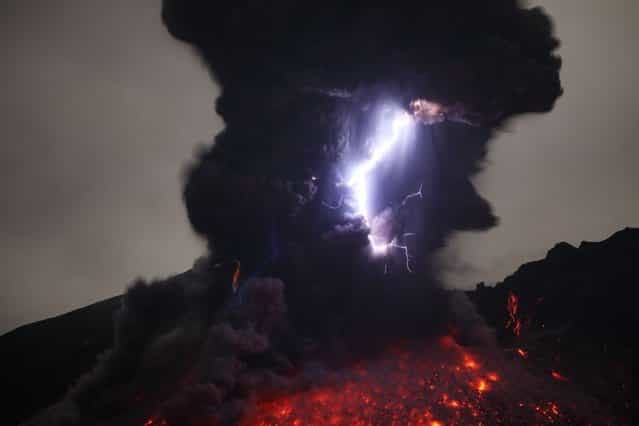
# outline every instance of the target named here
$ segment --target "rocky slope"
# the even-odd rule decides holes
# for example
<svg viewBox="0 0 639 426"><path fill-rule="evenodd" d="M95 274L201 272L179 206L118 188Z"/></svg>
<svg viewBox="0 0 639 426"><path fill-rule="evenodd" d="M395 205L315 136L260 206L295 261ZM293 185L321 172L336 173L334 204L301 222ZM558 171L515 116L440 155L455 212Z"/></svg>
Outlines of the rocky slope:
<svg viewBox="0 0 639 426"><path fill-rule="evenodd" d="M515 273L493 287L478 284L476 290L469 293L480 313L496 331L501 345L515 354L519 354L530 367L542 374L559 374L556 378L568 385L581 387L602 402L612 407L613 411L630 419L636 409L632 402L634 354L637 324L637 283L639 275L639 229L627 228L600 242L582 242L577 248L565 242L555 245L543 259L522 265ZM518 336L513 327L512 308L508 309L509 296L517 305L515 316L521 327Z"/></svg>

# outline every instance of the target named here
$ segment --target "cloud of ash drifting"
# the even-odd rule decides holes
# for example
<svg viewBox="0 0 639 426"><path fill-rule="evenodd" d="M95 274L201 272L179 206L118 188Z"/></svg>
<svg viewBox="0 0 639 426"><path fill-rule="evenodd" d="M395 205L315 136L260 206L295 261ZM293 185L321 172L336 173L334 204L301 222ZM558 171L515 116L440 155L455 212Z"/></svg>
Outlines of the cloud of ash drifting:
<svg viewBox="0 0 639 426"><path fill-rule="evenodd" d="M559 76L561 62L554 52L558 46L549 17L539 8L525 9L515 0L484 3L466 0L407 2L379 5L332 1L309 5L290 1L268 2L163 1L163 20L173 36L191 45L201 56L222 90L216 109L227 125L210 146L202 151L187 172L183 196L193 230L205 237L215 258L240 260L245 275L276 276L285 281L292 320L303 333L323 333L328 317L342 319L347 328L371 311L384 324L392 323L400 306L412 325L436 286L430 257L454 230L484 230L498 223L488 202L477 193L469 178L479 171L492 133L505 119L520 113L549 111L562 92ZM411 234L399 242L410 249L416 278L402 276L402 253L396 250L380 262L367 256L369 226L348 212L348 190L339 185L350 166L363 158L387 105L413 112L424 123L415 129L412 145L369 178L376 191L371 201L374 213L387 222L381 225L399 235ZM420 187L422 197L403 209L402 198ZM384 272L405 283L388 292Z"/></svg>
<svg viewBox="0 0 639 426"><path fill-rule="evenodd" d="M549 111L562 92L559 77L560 61L550 19L540 8L525 9L515 0L480 2L470 0L397 2L375 5L331 0L320 3L186 0L164 0L162 16L171 35L191 45L201 56L222 90L216 106L227 127L199 154L186 173L183 195L192 228L209 242L210 255L192 270L163 282L133 285L128 291L116 325L116 345L46 418L66 418L69 424L142 424L153 414L172 425L198 424L199 419L236 420L251 395L260 389L291 389L312 381L314 369L300 367L308 360L329 354L373 351L398 337L437 335L452 325L468 330L469 339L483 339L465 302L439 288L431 256L453 231L488 229L498 222L488 202L477 193L469 178L479 171L492 133L505 119L520 113ZM379 259L370 256L367 224L348 210L348 189L338 185L349 165L365 157L367 143L387 105L413 112L421 121L409 147L370 179L377 191L372 201L377 227L393 234L411 233L403 242L412 252L413 273L407 272L400 252ZM421 187L421 197L404 206L403 197ZM232 291L238 262L241 267L238 293Z"/></svg>
<svg viewBox="0 0 639 426"><path fill-rule="evenodd" d="M222 90L216 109L227 125L211 147L202 152L188 174L183 196L195 231L205 236L219 255L242 258L246 267L260 273L292 243L306 244L336 224L318 205L335 196L333 187L345 161L361 155L381 104L390 102L408 110L421 98L441 106L443 122L418 129L411 160L400 165L402 175L384 183L395 196L424 184L425 206L419 225L429 231L422 233L424 251L439 247L451 230L488 228L497 223L488 203L477 193L468 178L479 170L493 128L517 113L550 111L561 90L559 79L560 59L553 53L558 45L549 18L539 9L521 9L516 1L498 1L487 4L469 1L397 3L374 7L353 2L325 2L311 6L287 1L273 3L190 1L164 1L163 18L172 35L191 44L204 59ZM394 202L389 194L380 204Z"/></svg>
<svg viewBox="0 0 639 426"><path fill-rule="evenodd" d="M191 270L164 281L149 283L139 282L129 287L115 321L115 343L113 348L102 355L95 369L83 376L62 401L28 423L33 425L70 424L144 424L148 417L155 414L175 425L193 424L196 418L205 418L211 421L226 421L238 416L251 389L286 387L290 389L295 383L284 374L292 368L291 362L275 348L276 342L288 333L283 283L279 279L251 278L244 283L236 298L231 300L230 274L226 267L202 259ZM298 377L295 381L302 383L303 377Z"/></svg>

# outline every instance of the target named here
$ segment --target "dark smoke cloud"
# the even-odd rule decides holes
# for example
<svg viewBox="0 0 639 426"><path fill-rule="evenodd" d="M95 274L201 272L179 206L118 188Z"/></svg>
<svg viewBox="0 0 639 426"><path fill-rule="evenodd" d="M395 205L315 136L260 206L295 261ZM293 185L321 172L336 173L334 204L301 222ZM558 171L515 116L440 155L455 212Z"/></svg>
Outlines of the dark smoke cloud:
<svg viewBox="0 0 639 426"><path fill-rule="evenodd" d="M335 186L346 165L360 158L385 105L392 104L408 110L413 99L425 98L442 106L442 114L430 125L417 128L411 152L375 176L372 186L380 189L373 200L375 213L387 212L388 222L382 226L395 232L413 231L418 235L402 243L410 246L419 278L402 280L432 283L404 293L380 294L380 300L397 299L396 306L427 297L421 287L434 287L429 254L441 247L452 231L488 229L498 222L488 202L477 193L469 178L480 169L492 132L507 118L519 113L548 111L561 93L559 78L560 59L553 53L559 42L553 37L551 21L540 8L524 9L515 1L403 2L380 6L331 1L310 5L287 1L272 3L248 2L164 1L163 18L171 34L197 49L223 90L216 107L227 126L210 147L202 151L187 173L183 196L193 229L206 238L215 257L241 260L244 274L280 276L287 284L287 294L294 324L306 323L315 332L323 328L326 311L350 324L355 320L348 299L355 293L363 310L378 311L372 289L361 293L354 290L361 282L385 281L369 272L371 259L363 255L369 230L342 205L346 190ZM416 207L400 208L402 197L421 186L423 196ZM312 300L318 307L318 319L310 320L307 305L292 300ZM386 306L375 318L393 317L395 312ZM398 257L390 269L400 271L402 260ZM408 317L419 316L424 309L415 307Z"/></svg>
<svg viewBox="0 0 639 426"><path fill-rule="evenodd" d="M412 98L425 97L447 105L457 105L466 119L472 117L484 122L522 112L548 111L561 91L558 75L560 60L552 54L558 43L552 34L551 22L541 9L523 10L515 0L499 0L485 4L468 0L409 2L403 1L380 5L357 2L327 1L310 5L293 1L265 2L213 2L205 0L168 1L164 2L163 17L173 36L195 45L210 66L216 78L225 90L255 91L251 102L244 96L223 96L219 103L219 113L229 122L234 117L241 117L258 105L272 109L289 102L296 92L313 89L322 94L355 94L359 87L392 86Z"/></svg>
<svg viewBox="0 0 639 426"><path fill-rule="evenodd" d="M496 223L489 206L476 192L468 178L478 170L491 129L513 114L548 111L561 93L559 78L560 59L553 53L559 42L553 37L551 22L541 9L522 9L516 1L399 2L380 7L353 2L324 2L311 5L287 1L273 3L251 2L170 1L164 1L163 18L172 35L193 45L206 62L223 90L216 107L227 127L215 140L215 144L198 158L187 177L184 196L192 225L222 253L244 258L251 267L260 268L259 262L273 252L274 233L280 242L300 237L292 218L315 196L324 197L335 178L335 164L349 152L357 151L371 125L374 107L389 100L407 108L411 100L424 97L445 106L449 121L475 124L477 128L447 123L422 131L418 138L425 141L431 131L440 139L436 160L423 149L409 166L423 171L419 177L431 186L428 200L440 211L427 213L427 225L435 231L431 243L436 247L451 230L488 228ZM319 177L319 188L309 182L311 175ZM309 225L298 219L297 229Z"/></svg>
<svg viewBox="0 0 639 426"><path fill-rule="evenodd" d="M216 108L227 124L212 145L202 150L186 173L183 196L193 230L207 239L211 254L190 271L161 283L139 283L130 288L116 323L116 345L45 419L69 417L69 424L85 424L88 420L110 424L141 424L153 414L175 426L215 420L223 423L237 419L253 394L261 389L295 389L313 380L312 368L303 367L310 358L326 359L375 352L397 337L438 335L452 325L465 332L468 341L491 340L462 296L451 296L439 286L431 256L454 230L484 230L498 223L488 202L479 195L469 179L480 170L490 137L501 122L518 113L549 111L560 94L558 47L549 18L539 9L523 10L515 0L395 2L376 6L354 2L329 1L320 3L186 0L164 0L163 19L173 36L191 44L203 58L223 91ZM423 98L442 106L441 115L416 129L412 149L374 177L376 225L391 235L414 230L417 235L409 241L415 273L407 273L403 257L372 258L367 250L369 227L345 207L346 189L336 184L345 165L362 157L364 146L386 104L409 110L411 101ZM421 187L421 198L402 204L403 197ZM238 265L242 265L237 295L232 291Z"/></svg>
<svg viewBox="0 0 639 426"><path fill-rule="evenodd" d="M287 333L286 305L283 284L279 279L251 278L244 283L237 298L231 298L230 270L223 265L212 265L208 259L202 259L189 271L166 280L151 283L137 282L129 288L115 320L115 343L113 348L102 355L95 369L81 378L64 400L30 421L29 425L76 424L94 424L141 425L152 415L168 420L171 425L187 425L201 418L226 424L240 414L251 389L290 388L302 379L290 380L283 374L291 369L291 362L273 346L274 339Z"/></svg>

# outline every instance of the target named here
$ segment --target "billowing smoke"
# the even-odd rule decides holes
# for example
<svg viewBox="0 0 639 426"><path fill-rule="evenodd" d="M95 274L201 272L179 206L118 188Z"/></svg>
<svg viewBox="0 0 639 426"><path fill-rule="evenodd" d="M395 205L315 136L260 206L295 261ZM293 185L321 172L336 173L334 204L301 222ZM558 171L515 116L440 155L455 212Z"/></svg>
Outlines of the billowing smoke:
<svg viewBox="0 0 639 426"><path fill-rule="evenodd" d="M310 4L285 0L276 2L189 0L163 0L163 20L172 35L194 47L222 89L216 110L227 126L199 155L187 171L183 195L192 229L207 239L210 253L190 271L161 283L139 283L130 288L116 323L116 344L92 372L83 378L64 401L33 422L80 424L194 425L236 422L256 393L300 389L317 380L328 359L336 362L382 351L399 338L437 336L452 328L470 341L487 334L476 325L467 303L441 289L430 257L453 231L489 229L498 222L489 204L478 193L469 179L479 171L492 133L508 118L521 113L549 111L562 91L559 79L560 61L550 19L539 8L525 9L515 0L480 2L472 0L371 3L332 0ZM366 177L365 190L353 177L353 170L375 156L382 140L397 137L396 144ZM397 136L387 131L398 115L410 120L411 132Z"/></svg>
<svg viewBox="0 0 639 426"><path fill-rule="evenodd" d="M418 128L408 160L391 169L394 176L377 176L385 185L376 210L423 185L425 208L419 221L425 251L439 247L452 230L489 228L497 222L488 205L476 192L468 177L477 172L493 127L516 113L548 111L561 93L558 73L561 61L552 53L559 43L552 36L550 19L539 9L520 9L515 1L492 2L488 5L471 1L400 3L376 7L349 2L324 2L310 6L296 2L256 3L193 1L165 1L163 17L172 35L193 45L205 60L223 91L216 106L227 127L200 157L189 172L183 196L194 229L205 236L218 255L241 258L248 271L263 273L289 244L303 244L335 226L329 213L317 207L331 199L340 201L334 189L346 162L365 154L367 142L383 105L393 104L423 118L424 104L438 106L424 121L438 125Z"/></svg>
<svg viewBox="0 0 639 426"><path fill-rule="evenodd" d="M225 2L165 0L162 16L171 34L196 48L222 90L216 109L227 125L211 146L205 149L188 171L183 195L191 224L208 242L214 256L225 261L240 260L244 276L277 276L286 283L290 313L299 333L334 333L326 318L340 318L340 329L351 328L361 319L369 331L371 318L396 331L397 308L404 318L403 329L419 323L437 303L423 301L437 297L430 257L454 230L484 230L498 223L488 202L477 193L469 178L480 169L492 132L506 119L518 113L549 111L562 91L559 79L560 59L554 54L559 42L553 37L551 21L540 8L526 9L513 0L491 2L457 1L402 2L383 5L330 1L310 5L297 2ZM410 136L366 176L366 211L362 219L361 189L350 184L354 168L372 156L380 134L397 113L405 112L415 122ZM370 256L380 237L374 228L382 234L383 256ZM420 195L406 201L407 193Z"/></svg>

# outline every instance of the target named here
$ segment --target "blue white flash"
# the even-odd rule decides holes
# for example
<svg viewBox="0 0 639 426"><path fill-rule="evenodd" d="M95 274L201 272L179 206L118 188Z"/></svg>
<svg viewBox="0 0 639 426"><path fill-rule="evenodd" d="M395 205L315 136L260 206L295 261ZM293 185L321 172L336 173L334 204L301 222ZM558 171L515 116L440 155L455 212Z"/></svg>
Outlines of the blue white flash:
<svg viewBox="0 0 639 426"><path fill-rule="evenodd" d="M399 144L408 140L415 124L413 117L407 112L399 108L391 110L389 125L380 125L380 133L372 141L372 145L367 159L353 168L348 179L344 184L351 189L353 196L352 206L356 214L361 215L368 226L372 224L373 216L369 202L371 192L370 183L370 177L378 166L393 153L397 151ZM387 242L384 236L376 235L372 229L368 237L374 254L385 254L389 248L397 248L406 252L407 248L398 244L395 238Z"/></svg>

